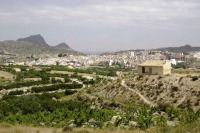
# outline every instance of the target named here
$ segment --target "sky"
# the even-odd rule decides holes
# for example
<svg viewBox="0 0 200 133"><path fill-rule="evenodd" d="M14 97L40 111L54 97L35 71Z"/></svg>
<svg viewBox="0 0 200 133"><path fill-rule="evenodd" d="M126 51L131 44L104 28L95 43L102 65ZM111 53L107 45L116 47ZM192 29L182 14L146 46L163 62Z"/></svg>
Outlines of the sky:
<svg viewBox="0 0 200 133"><path fill-rule="evenodd" d="M49 45L56 45L62 42L66 42L73 50L88 52L104 52L137 49L147 49L172 46L182 46L188 44L195 46L200 46L200 0L0 0L0 41L7 40L15 40L19 38L30 36L30 35L41 34Z"/></svg>

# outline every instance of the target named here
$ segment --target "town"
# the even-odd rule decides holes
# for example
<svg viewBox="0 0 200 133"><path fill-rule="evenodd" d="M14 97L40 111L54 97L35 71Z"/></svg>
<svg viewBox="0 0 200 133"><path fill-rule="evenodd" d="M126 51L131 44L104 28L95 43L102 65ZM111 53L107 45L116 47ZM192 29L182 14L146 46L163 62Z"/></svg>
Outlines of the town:
<svg viewBox="0 0 200 133"><path fill-rule="evenodd" d="M30 58L29 60L21 62L10 60L5 61L4 65L11 65L9 64L16 65L58 65L65 66L69 68L88 68L88 67L97 65L98 66L105 66L114 67L131 68L136 69L138 64L140 64L145 61L148 60L169 60L174 67L179 68L184 68L199 69L200 67L200 52L198 51L185 53L177 52L170 52L166 51L164 52L160 51L146 50L142 50L138 51L124 51L113 53L109 53L97 55L66 55L62 54L57 57L52 57L47 55L42 58L36 58L38 59ZM2 52L0 53L0 57L6 57L13 56L12 55L8 53Z"/></svg>

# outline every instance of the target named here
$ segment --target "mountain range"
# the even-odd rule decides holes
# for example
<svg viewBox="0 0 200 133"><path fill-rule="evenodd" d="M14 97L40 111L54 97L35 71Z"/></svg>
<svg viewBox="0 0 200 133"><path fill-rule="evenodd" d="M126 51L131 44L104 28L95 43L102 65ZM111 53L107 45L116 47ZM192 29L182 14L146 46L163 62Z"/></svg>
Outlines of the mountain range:
<svg viewBox="0 0 200 133"><path fill-rule="evenodd" d="M82 55L82 53L75 51L68 46L65 42L63 42L55 46L50 46L45 40L42 36L43 35L37 34L39 35L32 35L28 37L22 38L20 38L15 41L14 40L0 41L0 56L2 52L3 53L6 53L6 55L16 55L11 58L24 59L25 59L28 57L33 57L33 56L37 58L44 57L57 57L59 53L60 54L64 54L69 55L69 54L76 55ZM184 45L186 46L174 47L167 47L163 48L151 49L152 50L166 51L173 52L187 52L200 51L200 47L193 47L189 45ZM102 53L105 54L114 54L124 52L126 51L120 51L112 53L114 52ZM129 51L141 51L145 49L139 49L137 50L126 50Z"/></svg>
<svg viewBox="0 0 200 133"><path fill-rule="evenodd" d="M82 53L75 51L68 46L65 42L59 44L55 46L50 46L40 34L37 35L32 35L28 37L22 38L20 38L15 41L14 40L0 41L0 51L3 51L15 56L11 57L14 58L21 59L25 59L28 57L33 57L33 56L37 58L44 57L57 57L60 53L68 55L70 54L75 55L83 54Z"/></svg>
<svg viewBox="0 0 200 133"><path fill-rule="evenodd" d="M154 50L164 51L175 52L180 52L184 53L187 52L200 51L200 47L194 47L190 45L186 44L188 45L177 47L172 47L158 48Z"/></svg>
<svg viewBox="0 0 200 133"><path fill-rule="evenodd" d="M156 51L154 50L158 51L167 52L165 51L172 52L178 53L176 52L186 53L191 52L200 51L200 47L194 47L190 45L188 45L188 44L183 46L177 47L167 47L161 48L151 49L149 50ZM114 52L115 54L120 53L131 51L136 51L136 52L140 51L144 51L146 49L138 49L134 50L126 50L122 51ZM112 54L112 52L109 52L105 53L101 53L104 55L108 54Z"/></svg>

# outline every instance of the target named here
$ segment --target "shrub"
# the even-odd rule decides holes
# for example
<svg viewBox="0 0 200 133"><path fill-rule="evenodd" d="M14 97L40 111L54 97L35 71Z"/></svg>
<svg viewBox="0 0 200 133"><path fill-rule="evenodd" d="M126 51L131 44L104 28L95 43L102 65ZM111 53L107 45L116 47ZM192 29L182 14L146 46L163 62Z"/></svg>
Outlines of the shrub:
<svg viewBox="0 0 200 133"><path fill-rule="evenodd" d="M198 80L198 77L197 76L193 76L192 79L192 81L194 81Z"/></svg>
<svg viewBox="0 0 200 133"><path fill-rule="evenodd" d="M78 89L83 87L83 85L81 84L74 83L72 84L58 84L49 86L37 87L32 87L31 92L34 93L34 92L37 93L43 92L54 91L61 89Z"/></svg>
<svg viewBox="0 0 200 133"><path fill-rule="evenodd" d="M172 85L171 90L177 92L178 91L178 87L177 86L173 86Z"/></svg>
<svg viewBox="0 0 200 133"><path fill-rule="evenodd" d="M161 82L158 83L158 88L161 89L159 88L163 86L163 83Z"/></svg>
<svg viewBox="0 0 200 133"><path fill-rule="evenodd" d="M71 95L77 92L76 90L65 90L65 95Z"/></svg>
<svg viewBox="0 0 200 133"><path fill-rule="evenodd" d="M139 80L143 78L144 76L143 75L139 75L136 79Z"/></svg>
<svg viewBox="0 0 200 133"><path fill-rule="evenodd" d="M158 76L158 80L162 78L162 76Z"/></svg>
<svg viewBox="0 0 200 133"><path fill-rule="evenodd" d="M183 78L184 77L180 77L179 82L181 82Z"/></svg>
<svg viewBox="0 0 200 133"><path fill-rule="evenodd" d="M8 96L9 95L20 95L24 94L24 91L22 90L18 90L14 91L9 92Z"/></svg>

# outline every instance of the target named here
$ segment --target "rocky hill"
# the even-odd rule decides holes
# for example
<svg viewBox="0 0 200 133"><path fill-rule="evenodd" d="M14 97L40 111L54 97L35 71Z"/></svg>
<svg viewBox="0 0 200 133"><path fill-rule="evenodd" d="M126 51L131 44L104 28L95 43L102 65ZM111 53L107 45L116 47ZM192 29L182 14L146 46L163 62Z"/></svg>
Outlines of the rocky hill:
<svg viewBox="0 0 200 133"><path fill-rule="evenodd" d="M19 61L17 60L23 61L30 57L38 58L47 56L50 57L57 57L60 53L68 55L69 54L77 55L78 54L82 54L82 53L75 51L68 46L67 44L63 43L60 44L54 47L55 46L49 46L46 42L44 38L39 34L38 35L34 35L24 38L17 39L16 41L11 40L7 41L0 41L0 50L5 51L10 54L14 56L12 56L12 60L14 60Z"/></svg>
<svg viewBox="0 0 200 133"><path fill-rule="evenodd" d="M57 49L63 50L61 49L69 50L73 50L64 42L62 43L61 43L55 46L56 50Z"/></svg>
<svg viewBox="0 0 200 133"><path fill-rule="evenodd" d="M17 41L23 41L28 42L42 46L49 46L44 39L40 34L36 35L32 35L28 37L22 38L17 39Z"/></svg>

